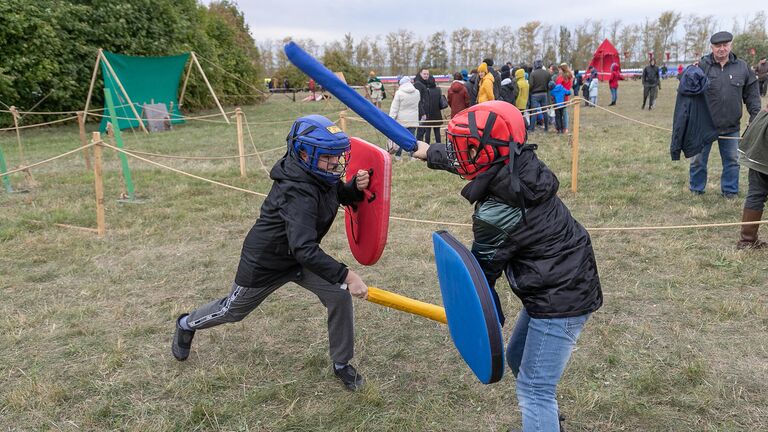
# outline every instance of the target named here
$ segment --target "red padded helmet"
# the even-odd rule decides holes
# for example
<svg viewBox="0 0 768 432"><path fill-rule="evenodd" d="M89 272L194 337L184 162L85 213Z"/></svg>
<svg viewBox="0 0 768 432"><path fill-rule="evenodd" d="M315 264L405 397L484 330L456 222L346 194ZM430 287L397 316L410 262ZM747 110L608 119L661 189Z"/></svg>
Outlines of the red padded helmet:
<svg viewBox="0 0 768 432"><path fill-rule="evenodd" d="M515 106L503 101L488 101L471 107L462 111L452 118L448 125L447 132L447 144L448 156L453 162L459 175L468 180L472 179L495 163L508 163L511 144L522 145L527 141L527 132L522 114Z"/></svg>

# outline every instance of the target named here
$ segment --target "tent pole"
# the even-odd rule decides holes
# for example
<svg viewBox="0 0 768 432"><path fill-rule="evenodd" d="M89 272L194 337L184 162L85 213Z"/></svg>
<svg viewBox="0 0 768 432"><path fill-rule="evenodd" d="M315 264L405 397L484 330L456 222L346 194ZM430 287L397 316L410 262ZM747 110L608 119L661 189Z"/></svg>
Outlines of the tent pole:
<svg viewBox="0 0 768 432"><path fill-rule="evenodd" d="M193 50L191 55L198 69L202 75L205 82L224 118L228 125L230 122L216 95L213 89L208 80L206 75L201 66Z"/></svg>
<svg viewBox="0 0 768 432"><path fill-rule="evenodd" d="M84 123L87 117L90 101L92 96L92 92L94 88L95 82L97 76L99 63L100 62L102 49L100 47L97 51L97 56L93 71L89 89L87 96L85 107L84 109L83 122Z"/></svg>
<svg viewBox="0 0 768 432"><path fill-rule="evenodd" d="M178 105L179 109L183 104L183 102L187 85L192 69L193 64L191 60L190 59L190 63L187 69L187 70L181 92Z"/></svg>
<svg viewBox="0 0 768 432"><path fill-rule="evenodd" d="M144 124L142 120L128 94L111 65L101 51L100 52L102 61L103 61L112 75L112 76L128 102L134 114L138 121L141 128L145 133L149 133Z"/></svg>

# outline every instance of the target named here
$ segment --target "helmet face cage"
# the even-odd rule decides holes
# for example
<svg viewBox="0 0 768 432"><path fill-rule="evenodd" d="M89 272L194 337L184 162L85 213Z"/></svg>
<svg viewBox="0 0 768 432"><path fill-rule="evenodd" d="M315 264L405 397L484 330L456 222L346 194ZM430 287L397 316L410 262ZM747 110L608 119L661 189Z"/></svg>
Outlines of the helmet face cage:
<svg viewBox="0 0 768 432"><path fill-rule="evenodd" d="M315 115L311 115L297 120L292 127L287 137L289 154L305 168L329 183L334 184L345 175L346 168L350 158L350 142L347 136L331 122L323 117Z"/></svg>
<svg viewBox="0 0 768 432"><path fill-rule="evenodd" d="M333 184L345 175L346 169L350 159L350 145L340 151L338 148L329 148L313 143L309 143L303 142L300 137L294 143L293 147L297 160L308 169ZM302 158L302 151L305 156Z"/></svg>
<svg viewBox="0 0 768 432"><path fill-rule="evenodd" d="M447 155L460 176L465 179L471 179L481 172L486 170L491 165L505 159L496 159L497 153L495 146L491 144L482 145L474 138L468 134L460 134L452 133L446 130L446 145Z"/></svg>

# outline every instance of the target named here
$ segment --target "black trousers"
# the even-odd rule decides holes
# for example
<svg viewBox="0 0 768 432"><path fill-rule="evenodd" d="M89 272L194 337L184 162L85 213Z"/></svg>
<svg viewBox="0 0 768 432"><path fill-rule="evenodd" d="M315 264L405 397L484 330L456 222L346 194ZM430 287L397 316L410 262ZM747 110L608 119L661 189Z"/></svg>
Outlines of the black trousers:
<svg viewBox="0 0 768 432"><path fill-rule="evenodd" d="M748 175L749 183L747 195L745 200L744 207L752 210L763 211L766 200L768 197L768 175L752 169L750 167Z"/></svg>

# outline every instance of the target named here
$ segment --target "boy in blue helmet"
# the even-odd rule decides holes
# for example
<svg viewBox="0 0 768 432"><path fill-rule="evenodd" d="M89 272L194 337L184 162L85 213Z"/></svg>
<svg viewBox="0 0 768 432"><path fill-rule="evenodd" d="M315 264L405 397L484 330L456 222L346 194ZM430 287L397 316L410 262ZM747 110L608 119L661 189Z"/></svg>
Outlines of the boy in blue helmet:
<svg viewBox="0 0 768 432"><path fill-rule="evenodd" d="M341 205L348 205L364 199L363 190L369 185L369 173L361 170L350 182L339 181L343 176L350 148L349 138L331 121L319 115L310 115L296 119L287 137L287 152L272 168L270 175L274 182L268 195L261 207L260 216L245 238L236 275L230 293L177 318L171 353L181 362L188 357L195 331L225 323L240 321L256 308L267 296L286 283L293 282L313 292L327 309L330 352L334 373L349 390L356 390L364 384L363 378L349 362L353 356L354 340L352 295L361 298L367 298L367 286L356 273L324 252L319 244L331 226Z"/></svg>

